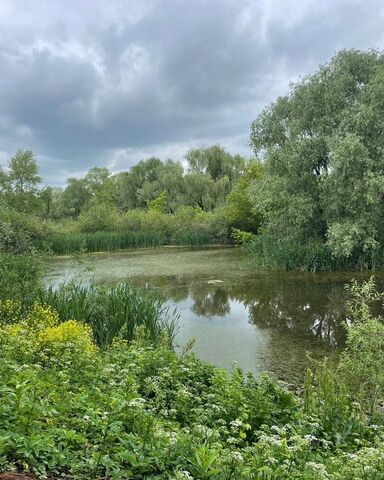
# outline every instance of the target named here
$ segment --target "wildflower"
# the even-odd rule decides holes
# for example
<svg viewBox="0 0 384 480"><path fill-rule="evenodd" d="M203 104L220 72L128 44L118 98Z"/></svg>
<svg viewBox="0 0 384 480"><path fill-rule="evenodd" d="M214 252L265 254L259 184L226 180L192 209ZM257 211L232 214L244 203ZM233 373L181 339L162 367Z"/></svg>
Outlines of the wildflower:
<svg viewBox="0 0 384 480"><path fill-rule="evenodd" d="M241 453L237 451L235 451L232 453L232 457L235 461L239 462L243 462L243 457Z"/></svg>
<svg viewBox="0 0 384 480"><path fill-rule="evenodd" d="M241 427L244 424L238 419L235 420L230 422L230 425L234 428L236 429Z"/></svg>
<svg viewBox="0 0 384 480"><path fill-rule="evenodd" d="M304 436L304 439L311 443L316 441L319 439L315 436L310 434L308 434Z"/></svg>

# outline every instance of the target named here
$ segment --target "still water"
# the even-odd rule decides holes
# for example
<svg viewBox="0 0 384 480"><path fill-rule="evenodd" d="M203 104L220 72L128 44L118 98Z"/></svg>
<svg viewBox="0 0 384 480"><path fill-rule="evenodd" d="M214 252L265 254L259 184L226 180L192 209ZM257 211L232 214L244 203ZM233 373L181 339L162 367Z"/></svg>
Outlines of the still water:
<svg viewBox="0 0 384 480"><path fill-rule="evenodd" d="M193 349L199 357L216 365L231 370L235 364L254 373L269 372L284 380L301 383L305 370L310 363L324 357L337 355L345 340L343 324L345 317L344 303L346 296L344 286L354 278L364 278L363 274L356 272L343 272L320 274L260 271L253 264L251 258L237 248L209 248L194 250L171 247L156 249L135 250L126 252L85 255L78 258L57 258L51 262L47 281L56 284L71 280L86 282L115 282L123 280L145 288L155 290L166 299L167 304L178 309L180 313L180 327L177 339L178 348L182 348L191 337L196 339Z"/></svg>

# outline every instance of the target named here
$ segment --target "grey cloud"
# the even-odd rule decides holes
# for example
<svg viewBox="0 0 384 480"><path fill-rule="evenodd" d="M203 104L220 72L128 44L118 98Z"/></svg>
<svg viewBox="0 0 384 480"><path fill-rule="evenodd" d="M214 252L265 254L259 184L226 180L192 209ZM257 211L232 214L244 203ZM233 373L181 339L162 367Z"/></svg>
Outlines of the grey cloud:
<svg viewBox="0 0 384 480"><path fill-rule="evenodd" d="M247 141L250 123L265 105L287 89L289 81L315 69L318 64L328 60L337 49L383 47L381 0L328 0L320 3L314 0L276 1L226 0L112 0L42 1L2 0L0 7L0 136L2 156L24 146L32 147L41 159L43 176L52 183L62 183L65 177L86 170L96 164L125 169L148 154L180 158L183 148L220 142L232 149L250 156Z"/></svg>

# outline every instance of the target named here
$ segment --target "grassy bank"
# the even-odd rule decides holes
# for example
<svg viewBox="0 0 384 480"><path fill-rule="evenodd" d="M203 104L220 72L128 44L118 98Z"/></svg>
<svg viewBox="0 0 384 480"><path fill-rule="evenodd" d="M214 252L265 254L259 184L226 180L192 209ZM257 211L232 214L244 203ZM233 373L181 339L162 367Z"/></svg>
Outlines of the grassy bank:
<svg viewBox="0 0 384 480"><path fill-rule="evenodd" d="M2 471L22 471L35 474L40 478L99 479L202 479L225 480L229 479L318 480L328 479L379 480L384 476L384 431L378 415L368 415L352 391L348 391L339 374L329 369L307 376L304 397L296 397L267 377L256 379L237 370L231 375L202 362L187 352L179 357L169 349L166 342L155 347L140 335L132 343L116 338L110 347L100 349L93 342L91 328L74 320L63 321L51 307L35 304L23 317L18 314L16 304L9 302L1 307L12 313L10 322L4 321L4 312L0 326L0 396L0 433L1 443L0 466Z"/></svg>
<svg viewBox="0 0 384 480"><path fill-rule="evenodd" d="M45 478L87 479L270 480L381 480L384 476L384 420L381 406L384 396L384 377L382 371L384 344L384 327L381 319L371 315L373 303L384 300L375 290L373 281L351 286L347 345L338 365L321 364L306 376L302 395L296 396L269 377L256 378L237 369L231 374L200 361L186 349L178 356L171 349L175 316L151 295L123 284L109 289L69 285L56 290L43 290L33 272L34 258L7 257L7 266L0 271L0 283L12 285L0 301L0 472L26 472ZM25 284L17 282L26 272L30 272Z"/></svg>

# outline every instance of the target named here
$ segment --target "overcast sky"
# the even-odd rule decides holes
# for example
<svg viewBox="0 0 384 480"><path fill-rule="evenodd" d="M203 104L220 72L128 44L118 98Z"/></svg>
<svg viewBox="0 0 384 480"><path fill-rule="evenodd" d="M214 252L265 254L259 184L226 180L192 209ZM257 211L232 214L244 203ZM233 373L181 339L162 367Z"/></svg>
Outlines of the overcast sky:
<svg viewBox="0 0 384 480"><path fill-rule="evenodd" d="M219 143L232 152L252 156L248 145L249 127L263 107L288 90L289 82L315 70L341 48L384 48L384 0L73 0L0 0L0 164L4 164L18 148L32 148L37 155L45 183L62 185L67 177L83 175L91 166L106 166L113 171L122 170L150 156L181 159L189 148Z"/></svg>

